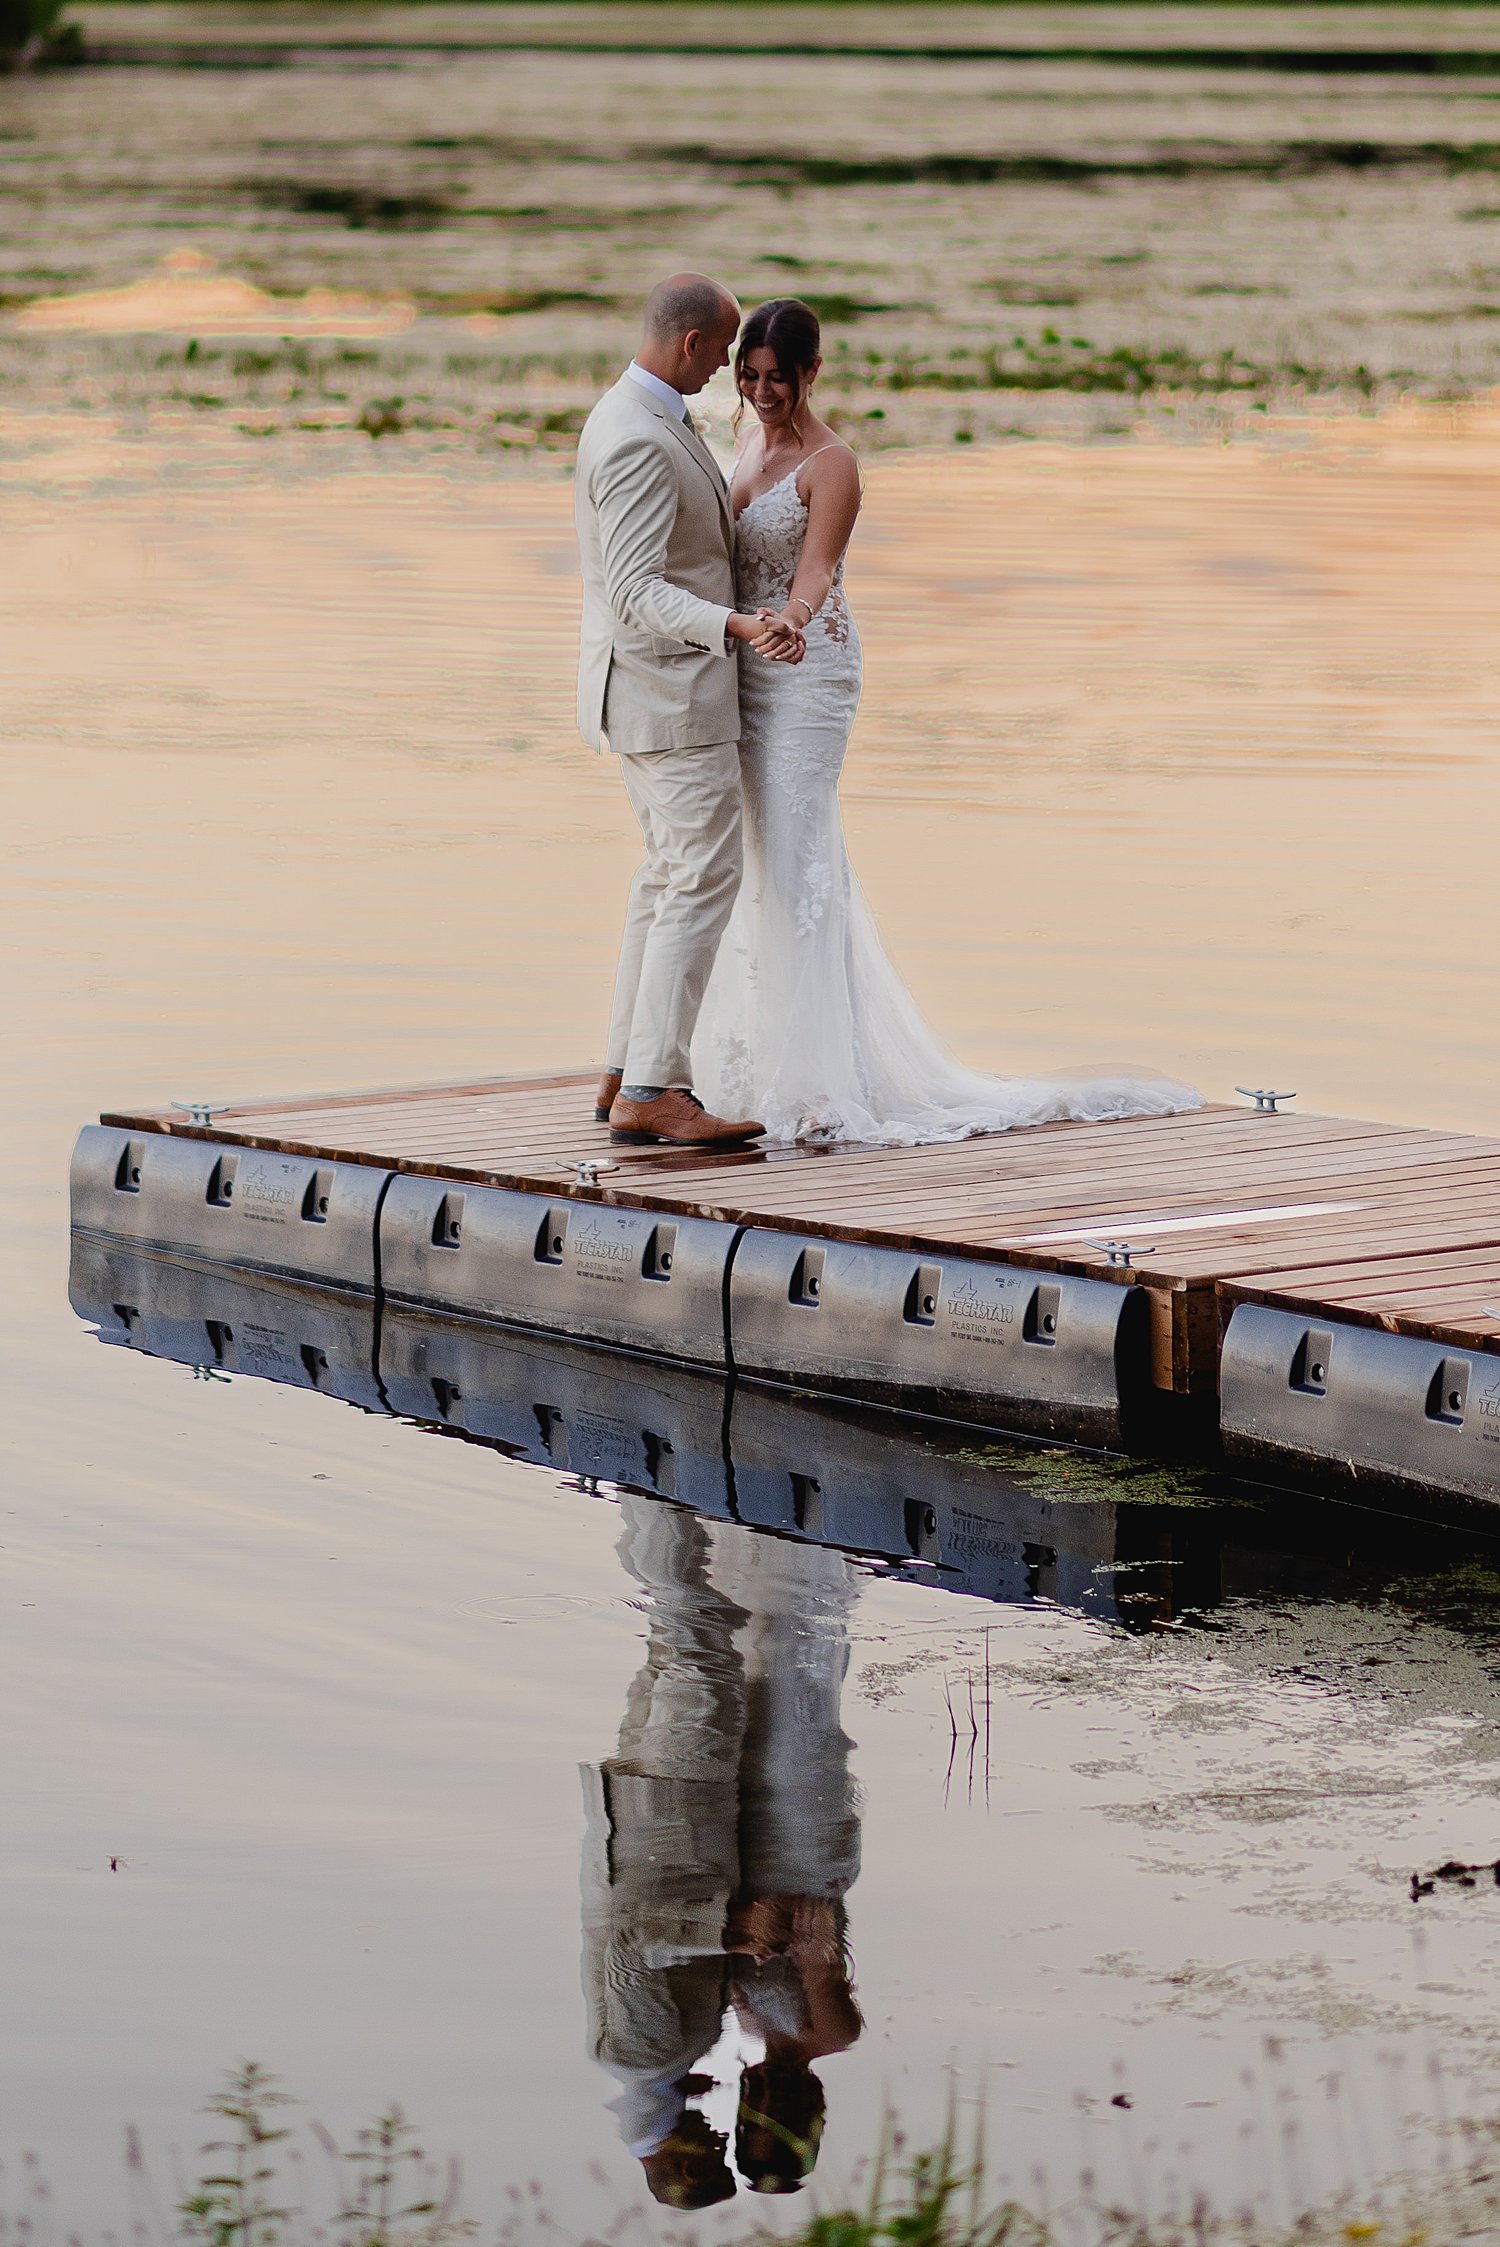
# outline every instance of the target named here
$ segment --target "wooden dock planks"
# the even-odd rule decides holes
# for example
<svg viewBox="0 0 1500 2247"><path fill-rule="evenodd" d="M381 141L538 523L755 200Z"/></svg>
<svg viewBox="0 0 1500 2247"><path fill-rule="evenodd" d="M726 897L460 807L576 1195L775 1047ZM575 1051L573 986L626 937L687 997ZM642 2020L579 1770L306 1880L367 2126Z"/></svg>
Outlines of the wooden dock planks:
<svg viewBox="0 0 1500 2247"><path fill-rule="evenodd" d="M910 1250L941 1252L1144 1285L1151 1303L1153 1375L1158 1387L1189 1393L1215 1388L1222 1326L1237 1301L1275 1303L1479 1349L1500 1350L1500 1140L1349 1119L1211 1105L1192 1114L1096 1124L1061 1123L939 1146L754 1149L709 1158L694 1150L616 1149L592 1116L594 1074L574 1073L245 1102L194 1124L176 1109L107 1113L104 1123L554 1195ZM1105 1241L1129 1242L1129 1261L1112 1264ZM579 1183L577 1164L599 1162L598 1184Z"/></svg>

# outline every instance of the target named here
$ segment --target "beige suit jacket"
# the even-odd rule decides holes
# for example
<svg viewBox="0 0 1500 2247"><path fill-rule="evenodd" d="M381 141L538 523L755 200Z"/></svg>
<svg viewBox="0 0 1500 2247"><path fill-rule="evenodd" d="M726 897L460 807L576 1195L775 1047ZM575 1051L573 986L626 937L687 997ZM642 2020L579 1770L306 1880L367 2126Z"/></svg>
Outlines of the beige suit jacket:
<svg viewBox="0 0 1500 2247"><path fill-rule="evenodd" d="M734 603L732 510L724 480L704 444L628 374L593 408L580 438L574 499L584 592L577 711L584 740L597 749L603 735L616 753L632 754L738 740L737 667L724 634Z"/></svg>

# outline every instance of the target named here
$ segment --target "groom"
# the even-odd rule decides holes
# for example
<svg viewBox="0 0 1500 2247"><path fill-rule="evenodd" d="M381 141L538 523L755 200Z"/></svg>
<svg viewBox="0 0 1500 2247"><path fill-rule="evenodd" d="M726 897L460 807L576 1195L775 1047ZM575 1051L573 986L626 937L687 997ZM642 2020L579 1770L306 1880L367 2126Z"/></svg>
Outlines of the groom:
<svg viewBox="0 0 1500 2247"><path fill-rule="evenodd" d="M734 609L733 510L721 473L696 430L687 403L728 363L741 315L734 295L706 276L682 273L657 285L647 301L639 355L589 416L579 443L575 499L584 592L579 681L579 723L586 742L616 753L646 853L632 883L596 1116L609 1122L614 1144L733 1147L761 1134L762 1124L709 1115L691 1090L689 1046L713 963L740 884L742 863L736 642L746 642L768 661L799 661L804 645L790 627Z"/></svg>

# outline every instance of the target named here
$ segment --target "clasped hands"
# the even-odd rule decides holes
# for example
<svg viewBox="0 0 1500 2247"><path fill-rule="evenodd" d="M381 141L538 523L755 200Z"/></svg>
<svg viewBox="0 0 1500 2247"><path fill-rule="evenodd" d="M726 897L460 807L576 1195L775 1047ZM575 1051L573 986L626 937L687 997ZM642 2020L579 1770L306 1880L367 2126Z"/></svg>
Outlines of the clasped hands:
<svg viewBox="0 0 1500 2247"><path fill-rule="evenodd" d="M753 615L738 615L731 621L731 636L741 640L768 662L798 664L805 656L805 638L802 630L791 616L760 607Z"/></svg>

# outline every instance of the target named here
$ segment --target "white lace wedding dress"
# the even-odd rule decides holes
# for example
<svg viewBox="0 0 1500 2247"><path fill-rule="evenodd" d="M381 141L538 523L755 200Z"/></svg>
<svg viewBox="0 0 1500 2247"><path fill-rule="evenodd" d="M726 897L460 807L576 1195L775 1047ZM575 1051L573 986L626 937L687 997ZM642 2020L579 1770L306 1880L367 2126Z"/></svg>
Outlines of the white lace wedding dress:
<svg viewBox="0 0 1500 2247"><path fill-rule="evenodd" d="M861 642L844 593L841 562L827 600L808 630L801 665L771 665L744 648L739 655L745 826L745 879L706 994L692 1050L695 1089L714 1113L763 1119L772 1141L835 1140L914 1145L1066 1119L1099 1120L1177 1112L1203 1105L1186 1085L1103 1069L1036 1079L986 1076L961 1065L932 1033L888 958L846 853L837 788L861 689ZM785 606L809 520L795 471L747 504L737 519L736 595L741 610Z"/></svg>

